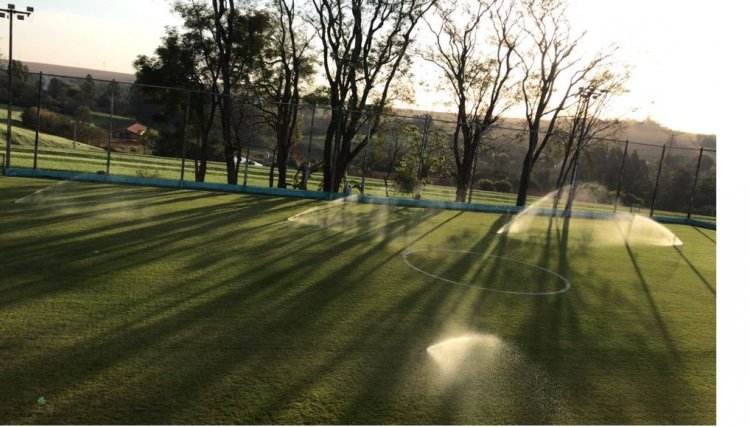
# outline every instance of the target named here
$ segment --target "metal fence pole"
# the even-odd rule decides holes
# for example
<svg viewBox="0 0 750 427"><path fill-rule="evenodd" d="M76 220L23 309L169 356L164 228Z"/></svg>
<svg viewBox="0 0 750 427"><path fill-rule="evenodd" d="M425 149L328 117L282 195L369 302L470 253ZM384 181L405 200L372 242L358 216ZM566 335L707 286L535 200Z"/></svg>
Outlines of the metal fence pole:
<svg viewBox="0 0 750 427"><path fill-rule="evenodd" d="M699 154L694 181L688 206L687 219L691 218L694 199L695 194L697 186L702 158L704 149L705 148L701 147Z"/></svg>
<svg viewBox="0 0 750 427"><path fill-rule="evenodd" d="M621 162L617 187L616 194L614 202L614 213L616 213L617 209L623 181L624 175L624 170L626 162L629 144L629 140L626 140L623 156Z"/></svg>
<svg viewBox="0 0 750 427"><path fill-rule="evenodd" d="M336 153L338 144L336 143L336 139L338 139L342 133L342 126L344 114L344 108L343 103L339 108L339 117L338 134L332 139L330 153L331 157L330 162L330 169L329 171L330 175L329 190L328 188L329 193L333 193L335 189L335 185L336 163Z"/></svg>
<svg viewBox="0 0 750 427"><path fill-rule="evenodd" d="M187 140L189 120L190 104L191 91L187 91L187 100L185 110L185 115L183 127L182 155L181 158L180 182L180 186L184 186L184 177L186 158L187 144Z"/></svg>
<svg viewBox="0 0 750 427"><path fill-rule="evenodd" d="M316 109L316 104L312 104L312 108L309 132L308 139L308 147L306 159L305 174L303 178L304 185L303 189L307 190L310 174L310 167L311 149L313 134L315 117Z"/></svg>
<svg viewBox="0 0 750 427"><path fill-rule="evenodd" d="M422 143L420 147L419 158L416 180L416 190L414 197L416 199L421 199L421 178L423 166L424 158L424 152L426 148L430 119L430 115L425 115L423 131Z"/></svg>
<svg viewBox="0 0 750 427"><path fill-rule="evenodd" d="M479 150L481 143L481 135L478 124L476 131L478 133L477 140L476 149L474 154L474 158L472 168L472 172L470 180L468 200L469 205L472 201L474 184L475 184L475 176L477 167Z"/></svg>
<svg viewBox="0 0 750 427"><path fill-rule="evenodd" d="M655 207L655 202L657 197L657 193L663 164L666 150L666 144L662 146L662 151L658 170L651 203L650 210L650 217L652 217L654 213Z"/></svg>
<svg viewBox="0 0 750 427"><path fill-rule="evenodd" d="M43 74L40 70L39 75L38 88L38 92L36 118L35 139L33 161L33 169L37 171L38 153L39 138L40 126L40 116L41 104L42 92Z"/></svg>
<svg viewBox="0 0 750 427"><path fill-rule="evenodd" d="M250 138L247 138L245 164L243 182L243 191L245 191L247 187L248 177L248 170L250 162Z"/></svg>
<svg viewBox="0 0 750 427"><path fill-rule="evenodd" d="M244 174L243 181L243 191L245 191L247 187L248 177L248 171L250 160L250 151L251 139L248 135L247 141L246 152L246 158ZM254 115L250 113L250 122L251 130L254 130L254 126L255 124L253 119ZM251 104L251 110L255 107ZM255 132L250 132L251 136Z"/></svg>
<svg viewBox="0 0 750 427"><path fill-rule="evenodd" d="M106 175L108 176L110 175L111 153L111 144L113 129L114 98L114 94L116 82L113 78L111 85L110 96L110 106L109 125L109 129L107 146Z"/></svg>
<svg viewBox="0 0 750 427"><path fill-rule="evenodd" d="M366 179L366 175L368 155L369 146L371 142L372 120L372 116L368 120L367 142L364 149L364 156L363 161L362 174L360 188L361 195L364 195Z"/></svg>

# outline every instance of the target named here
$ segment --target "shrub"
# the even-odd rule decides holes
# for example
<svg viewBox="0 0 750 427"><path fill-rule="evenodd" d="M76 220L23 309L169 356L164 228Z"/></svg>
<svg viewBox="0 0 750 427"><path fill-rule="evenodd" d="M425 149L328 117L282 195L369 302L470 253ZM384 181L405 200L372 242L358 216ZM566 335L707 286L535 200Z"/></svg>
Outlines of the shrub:
<svg viewBox="0 0 750 427"><path fill-rule="evenodd" d="M476 182L475 187L476 189L488 191L497 191L496 186L496 182L490 179L486 178L481 178Z"/></svg>
<svg viewBox="0 0 750 427"><path fill-rule="evenodd" d="M511 192L513 187L511 182L507 179L504 178L500 180L493 180L486 178L481 178L476 182L475 187L476 189L488 191L493 191L507 193Z"/></svg>
<svg viewBox="0 0 750 427"><path fill-rule="evenodd" d="M496 191L506 193L511 193L513 189L513 185L509 180L504 178L496 182Z"/></svg>

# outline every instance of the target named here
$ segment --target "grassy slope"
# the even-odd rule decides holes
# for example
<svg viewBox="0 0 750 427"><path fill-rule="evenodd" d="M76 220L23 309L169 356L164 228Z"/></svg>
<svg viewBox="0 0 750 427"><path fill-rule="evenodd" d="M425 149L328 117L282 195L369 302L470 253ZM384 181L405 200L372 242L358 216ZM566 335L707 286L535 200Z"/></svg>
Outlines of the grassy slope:
<svg viewBox="0 0 750 427"><path fill-rule="evenodd" d="M681 252L669 247L637 248L597 248L572 233L570 249L503 239L494 233L507 218L484 214L346 205L310 217L329 228L289 222L285 218L319 204L308 201L138 187L64 183L15 205L13 201L55 182L0 177L0 250L4 255L0 286L0 423L151 424L315 423L474 424L714 424L715 416L715 233L683 226L671 227L686 244ZM411 269L400 259L405 247L459 249L522 259L563 273L574 285L566 294L542 297L501 294L444 284ZM518 351L484 365L465 364L454 381L446 381L425 351L428 346L465 330L494 335ZM491 286L525 288L533 283L533 274L513 263ZM451 259L451 274L481 274L465 269L478 264L472 254L467 260ZM35 404L40 395L48 400L45 406Z"/></svg>
<svg viewBox="0 0 750 427"><path fill-rule="evenodd" d="M35 130L24 128L21 122L21 115L24 109L15 106L11 116L13 120L13 129L12 127L14 145L12 150L27 148L33 149L36 137ZM39 137L39 147L43 149L47 148L58 149L73 150L73 141L69 139L53 135L40 132ZM80 151L102 151L99 148L89 145L76 142L76 149ZM0 105L0 122L5 122L7 119L7 106ZM5 138L6 132L3 131L2 146L5 147Z"/></svg>

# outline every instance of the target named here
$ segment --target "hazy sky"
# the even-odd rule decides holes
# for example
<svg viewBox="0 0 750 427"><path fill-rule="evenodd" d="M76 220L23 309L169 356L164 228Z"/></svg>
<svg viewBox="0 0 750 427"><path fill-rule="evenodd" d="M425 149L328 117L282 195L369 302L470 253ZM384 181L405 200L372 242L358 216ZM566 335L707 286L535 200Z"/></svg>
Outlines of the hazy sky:
<svg viewBox="0 0 750 427"><path fill-rule="evenodd" d="M613 109L617 115L639 119L649 117L673 129L703 133L717 133L721 97L716 82L718 73L715 64L719 63L719 10L722 3L686 0L570 0L569 16L576 29L588 31L586 43L594 49L614 42L621 46L619 58L632 66L632 77L629 83L630 93L618 100ZM14 23L14 59L133 73L131 64L138 54L153 54L167 25L179 25L179 20L171 15L168 0L32 0L28 3L15 3L18 9L33 5L36 11L30 20ZM7 57L7 20L0 22L0 50ZM417 106L424 108L430 105L426 93Z"/></svg>

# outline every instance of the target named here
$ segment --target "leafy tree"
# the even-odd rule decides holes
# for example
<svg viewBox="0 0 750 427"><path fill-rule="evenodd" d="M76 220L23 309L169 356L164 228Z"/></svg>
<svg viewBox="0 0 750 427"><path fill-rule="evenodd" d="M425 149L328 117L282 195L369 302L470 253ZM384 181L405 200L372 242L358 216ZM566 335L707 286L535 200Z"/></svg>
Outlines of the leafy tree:
<svg viewBox="0 0 750 427"><path fill-rule="evenodd" d="M238 141L232 137L232 91L235 86L243 83L261 50L263 39L261 35L267 18L244 7L235 7L233 1L214 1L210 4L194 1L177 1L172 9L184 20L182 33L170 27L153 57L139 56L134 63L136 70L136 84L178 87L194 91L190 97L190 116L198 134L198 147L194 155L196 159L195 181L204 181L206 172L207 162L213 151L211 134L216 116L221 120L221 139L223 143L223 157L227 166L227 182L236 184L240 152ZM187 92L173 91L152 91L145 87L137 88L139 95L151 103L164 108L153 120L170 123L171 131L161 133L161 139L169 138L168 151L174 153L180 150L182 132L178 123L184 115L184 106L187 101Z"/></svg>
<svg viewBox="0 0 750 427"><path fill-rule="evenodd" d="M82 101L86 107L92 107L96 99L96 85L91 74L87 74L85 80L81 85Z"/></svg>
<svg viewBox="0 0 750 427"><path fill-rule="evenodd" d="M196 148L191 144L187 155L195 160L195 181L204 181L209 150L209 137L218 106L214 97L204 95L202 91L210 90L212 81L201 65L201 59L190 37L181 35L175 28L169 28L160 45L155 51L155 56L151 57L140 55L133 64L136 71L135 100L138 107L136 116L137 120L150 126L158 124L162 131L154 149L155 153L160 155L181 156L184 127L183 123L186 105L190 107L190 118L196 129L198 143ZM194 91L189 96L187 91L151 88L150 86L172 86Z"/></svg>
<svg viewBox="0 0 750 427"><path fill-rule="evenodd" d="M27 66L20 61L13 60L11 67L11 72L13 80L13 105L25 107L35 105L37 96L37 80L31 77ZM8 78L7 71L0 73L0 101L7 104L8 100L7 86L8 82Z"/></svg>

